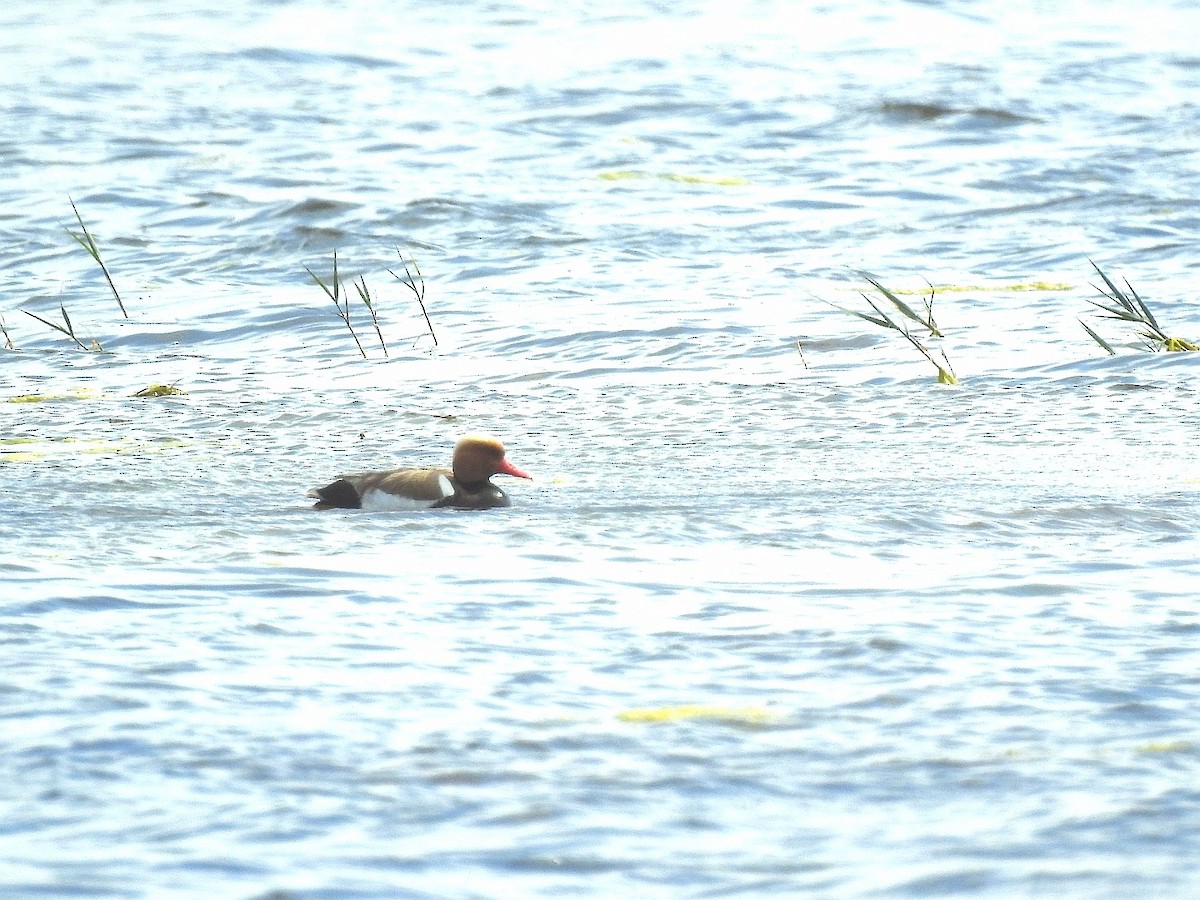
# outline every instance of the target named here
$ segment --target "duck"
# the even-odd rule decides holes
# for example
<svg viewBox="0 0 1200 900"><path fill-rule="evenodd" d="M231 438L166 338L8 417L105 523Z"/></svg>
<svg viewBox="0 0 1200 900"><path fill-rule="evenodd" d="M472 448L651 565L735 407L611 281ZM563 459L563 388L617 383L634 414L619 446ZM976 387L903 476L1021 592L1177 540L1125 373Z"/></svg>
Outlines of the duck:
<svg viewBox="0 0 1200 900"><path fill-rule="evenodd" d="M328 485L308 491L307 496L316 500L314 509L410 510L436 508L481 509L511 506L510 498L490 480L493 475L502 474L527 479L533 478L506 459L505 447L498 439L482 436L466 436L456 443L450 468L407 468L342 475Z"/></svg>

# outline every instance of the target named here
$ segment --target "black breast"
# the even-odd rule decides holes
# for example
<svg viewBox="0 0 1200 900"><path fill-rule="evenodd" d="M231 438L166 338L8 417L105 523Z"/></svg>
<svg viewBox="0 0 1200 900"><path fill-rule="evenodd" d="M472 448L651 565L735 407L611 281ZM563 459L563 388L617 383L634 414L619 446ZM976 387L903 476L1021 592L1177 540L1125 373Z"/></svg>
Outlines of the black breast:
<svg viewBox="0 0 1200 900"><path fill-rule="evenodd" d="M454 494L436 503L434 508L481 509L507 507L511 505L511 501L503 491L489 480L470 484L466 484L452 479L455 489Z"/></svg>

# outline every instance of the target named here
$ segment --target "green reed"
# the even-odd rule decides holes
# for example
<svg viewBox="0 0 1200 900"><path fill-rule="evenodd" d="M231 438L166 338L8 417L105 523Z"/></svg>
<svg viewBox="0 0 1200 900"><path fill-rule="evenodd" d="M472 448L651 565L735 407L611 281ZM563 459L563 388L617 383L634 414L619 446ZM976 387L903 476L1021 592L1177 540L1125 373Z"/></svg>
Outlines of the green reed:
<svg viewBox="0 0 1200 900"><path fill-rule="evenodd" d="M67 229L68 233L84 248L100 267L124 317L128 319L128 314L114 283L110 273L102 258L96 241L86 227L76 206L69 196L69 201L78 221L82 234Z"/></svg>
<svg viewBox="0 0 1200 900"><path fill-rule="evenodd" d="M343 293L339 276L337 251L335 249L333 257L332 288L318 275L311 269L305 265L304 268L316 283L333 302L339 318L345 323L353 338L357 347L363 358L368 356L351 322L349 297L347 296L343 307L341 299Z"/></svg>
<svg viewBox="0 0 1200 900"><path fill-rule="evenodd" d="M60 300L60 310L64 324L61 325L26 310L20 311L49 327L67 336L81 348L88 351L101 352L103 348L96 339L92 338L90 346L82 342L76 334L64 303ZM7 339L7 330L5 334Z"/></svg>
<svg viewBox="0 0 1200 900"><path fill-rule="evenodd" d="M390 269L386 271L411 290L420 307L435 347L439 344L431 322L425 302L425 282L415 258L412 259L412 266L416 273L417 279L414 278L398 247L395 252L400 256L406 277L402 278Z"/></svg>
<svg viewBox="0 0 1200 900"><path fill-rule="evenodd" d="M898 321L868 294L860 293L874 311L874 315L864 312L842 307L835 307L881 327L898 332L938 370L937 382L954 386L959 382L944 351L940 351L942 362L938 361L932 352L918 337L914 336L903 321ZM859 273L888 300L896 307L903 317L919 324L928 332L930 337L939 338L943 336L933 317L934 288L930 284L930 295L925 301L926 314L924 318L879 282L864 273Z"/></svg>
<svg viewBox="0 0 1200 900"><path fill-rule="evenodd" d="M352 282L363 303L366 307L371 317L372 322L383 351L385 358L389 357L389 353L380 328L375 306L364 278L361 274L357 282Z"/></svg>
<svg viewBox="0 0 1200 900"><path fill-rule="evenodd" d="M1144 349L1154 352L1199 351L1200 347L1196 343L1180 338L1170 336L1160 325L1148 306L1127 279L1123 279L1126 290L1119 288L1099 267L1094 261L1089 259L1108 290L1092 285L1106 300L1088 300L1088 302L1107 313L1101 317L1131 324L1141 329L1138 333ZM1094 341L1111 355L1116 355L1116 349L1081 319L1080 324Z"/></svg>

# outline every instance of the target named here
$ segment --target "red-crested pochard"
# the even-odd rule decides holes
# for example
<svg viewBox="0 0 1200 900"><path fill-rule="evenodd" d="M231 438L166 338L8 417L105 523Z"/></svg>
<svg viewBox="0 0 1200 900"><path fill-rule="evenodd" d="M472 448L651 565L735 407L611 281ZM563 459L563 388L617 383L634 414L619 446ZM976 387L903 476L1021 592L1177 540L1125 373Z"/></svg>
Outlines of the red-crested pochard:
<svg viewBox="0 0 1200 900"><path fill-rule="evenodd" d="M469 436L461 439L455 447L451 469L430 468L377 471L345 475L326 486L310 490L307 495L317 500L314 509L343 508L373 510L406 510L449 507L467 509L479 509L509 506L511 502L505 493L490 481L491 475L504 474L527 479L533 478L506 460L503 444L492 438Z"/></svg>

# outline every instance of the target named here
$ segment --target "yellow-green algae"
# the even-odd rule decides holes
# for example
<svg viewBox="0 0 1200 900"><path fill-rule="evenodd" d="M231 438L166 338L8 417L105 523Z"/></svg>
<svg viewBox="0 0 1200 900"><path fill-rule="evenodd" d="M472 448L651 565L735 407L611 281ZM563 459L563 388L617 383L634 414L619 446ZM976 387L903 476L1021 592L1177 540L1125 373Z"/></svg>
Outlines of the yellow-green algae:
<svg viewBox="0 0 1200 900"><path fill-rule="evenodd" d="M84 438L63 437L42 439L34 438L10 438L0 440L0 448L9 445L36 446L37 449L11 451L0 449L0 464L27 462L43 459L55 454L62 455L73 453L92 455L112 454L151 453L190 447L191 443L180 439L166 438L138 444L127 439L120 441Z"/></svg>
<svg viewBox="0 0 1200 900"><path fill-rule="evenodd" d="M1003 285L935 285L932 289L939 293L978 292L1030 292L1034 291L1057 292L1073 290L1075 286L1071 284L1058 282L1036 281ZM893 288L892 292L897 294L916 295L928 294L930 289L926 288L899 289Z"/></svg>
<svg viewBox="0 0 1200 900"><path fill-rule="evenodd" d="M0 463L29 462L45 457L45 452L0 449ZM32 445L39 445L45 443L38 438L21 437L0 439L0 447Z"/></svg>
<svg viewBox="0 0 1200 900"><path fill-rule="evenodd" d="M1200 351L1200 346L1194 343L1181 338L1171 337L1164 344L1164 349L1169 352L1190 351Z"/></svg>
<svg viewBox="0 0 1200 900"><path fill-rule="evenodd" d="M100 396L94 390L83 388L77 388L65 393L52 393L19 395L8 399L8 403L37 403L54 402L70 400L94 399Z"/></svg>
<svg viewBox="0 0 1200 900"><path fill-rule="evenodd" d="M1187 740L1168 741L1150 742L1138 745L1135 750L1140 753L1161 753L1192 752L1196 749L1196 745L1192 742Z"/></svg>
<svg viewBox="0 0 1200 900"><path fill-rule="evenodd" d="M64 392L34 393L14 396L7 399L8 403L23 403L30 404L89 399L102 399L103 395L95 390L84 388L77 388ZM172 385L154 383L130 396L141 398L152 398L168 396L186 396L186 392Z"/></svg>
<svg viewBox="0 0 1200 900"><path fill-rule="evenodd" d="M729 723L748 724L765 724L778 718L773 714L758 707L732 707L705 705L680 705L652 708L630 709L617 714L618 721L634 723L659 723L698 719L710 719Z"/></svg>
<svg viewBox="0 0 1200 900"><path fill-rule="evenodd" d="M726 176L713 176L693 175L678 173L657 173L628 170L613 170L599 173L599 179L608 181L639 180L656 179L688 184L695 184L719 186L745 186L750 184L749 180L740 177Z"/></svg>
<svg viewBox="0 0 1200 900"><path fill-rule="evenodd" d="M153 384L131 395L140 398L154 398L168 396L186 396L186 392L172 385L158 384Z"/></svg>
<svg viewBox="0 0 1200 900"><path fill-rule="evenodd" d="M938 373L937 381L942 384L954 386L959 384L959 381L955 375L938 365Z"/></svg>

